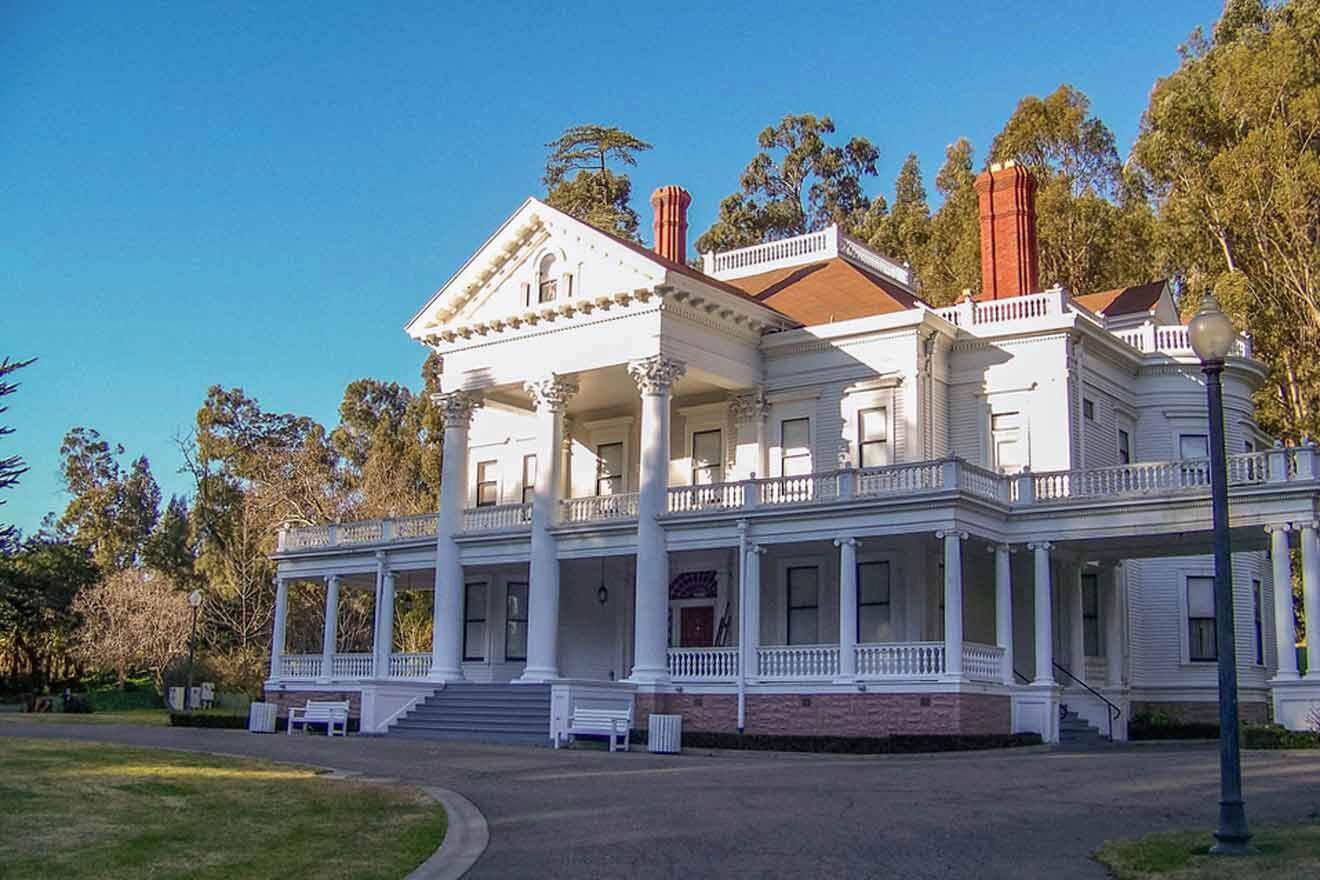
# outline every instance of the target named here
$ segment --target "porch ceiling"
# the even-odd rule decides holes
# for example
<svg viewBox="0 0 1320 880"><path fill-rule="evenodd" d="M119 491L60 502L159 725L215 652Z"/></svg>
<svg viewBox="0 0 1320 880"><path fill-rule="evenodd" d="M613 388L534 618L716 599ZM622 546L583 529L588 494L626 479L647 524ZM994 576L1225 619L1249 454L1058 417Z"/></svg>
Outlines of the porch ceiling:
<svg viewBox="0 0 1320 880"><path fill-rule="evenodd" d="M582 371L572 375L579 385L579 391L568 400L567 416L606 417L612 411L630 415L635 410L639 396L637 385L628 373L626 364L617 364L594 370ZM710 375L697 371L690 371L675 383L673 393L675 400L706 397L717 398L724 393L724 388ZM483 396L490 402L500 405L530 412L535 410L531 398L520 383L482 390ZM529 368L529 378L536 376L535 368Z"/></svg>

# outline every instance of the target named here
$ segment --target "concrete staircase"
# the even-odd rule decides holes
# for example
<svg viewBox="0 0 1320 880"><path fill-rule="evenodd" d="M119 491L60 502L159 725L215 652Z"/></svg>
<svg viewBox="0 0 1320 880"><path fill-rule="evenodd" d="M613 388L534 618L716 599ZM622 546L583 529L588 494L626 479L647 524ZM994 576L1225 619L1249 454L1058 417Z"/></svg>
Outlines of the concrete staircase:
<svg viewBox="0 0 1320 880"><path fill-rule="evenodd" d="M550 745L549 734L551 693L549 685L459 683L447 685L419 703L390 726L386 735L418 739L541 745Z"/></svg>
<svg viewBox="0 0 1320 880"><path fill-rule="evenodd" d="M1083 750L1106 747L1112 744L1108 737L1071 710L1065 704L1061 706L1062 712L1060 722L1060 746L1075 750Z"/></svg>

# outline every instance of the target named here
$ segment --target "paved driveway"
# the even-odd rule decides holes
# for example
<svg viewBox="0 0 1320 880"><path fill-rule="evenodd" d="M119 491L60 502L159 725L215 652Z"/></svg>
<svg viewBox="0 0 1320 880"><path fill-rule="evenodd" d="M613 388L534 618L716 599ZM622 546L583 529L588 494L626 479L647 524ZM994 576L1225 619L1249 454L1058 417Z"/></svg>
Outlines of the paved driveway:
<svg viewBox="0 0 1320 880"><path fill-rule="evenodd" d="M1093 753L1050 752L1042 749L920 756L843 757L728 753L666 756L435 743L391 739L261 736L232 731L11 722L0 725L0 736L41 736L208 750L308 762L440 785L464 793L483 811L490 825L490 846L469 877L702 877L1103 878L1105 872L1086 855L1106 839L1176 827L1212 827L1217 810L1218 768L1214 746L1139 746ZM1296 822L1320 814L1320 753L1248 752L1244 757L1249 816L1253 822Z"/></svg>

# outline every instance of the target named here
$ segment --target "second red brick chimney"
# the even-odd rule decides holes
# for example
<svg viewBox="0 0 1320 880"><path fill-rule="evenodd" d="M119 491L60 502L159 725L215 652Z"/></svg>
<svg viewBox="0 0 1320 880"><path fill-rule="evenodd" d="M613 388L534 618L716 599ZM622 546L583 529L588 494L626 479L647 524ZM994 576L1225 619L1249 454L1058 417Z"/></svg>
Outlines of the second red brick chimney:
<svg viewBox="0 0 1320 880"><path fill-rule="evenodd" d="M1036 238L1035 195L1036 185L1034 179L1027 170L1011 160L1002 164L996 163L976 179L975 186L979 199L982 280L982 287L977 299L984 300L1010 298L1038 291L1038 255Z"/></svg>
<svg viewBox="0 0 1320 880"><path fill-rule="evenodd" d="M650 198L654 211L654 250L658 255L678 263L686 264L687 209L691 202L691 195L679 185L666 185L655 190Z"/></svg>

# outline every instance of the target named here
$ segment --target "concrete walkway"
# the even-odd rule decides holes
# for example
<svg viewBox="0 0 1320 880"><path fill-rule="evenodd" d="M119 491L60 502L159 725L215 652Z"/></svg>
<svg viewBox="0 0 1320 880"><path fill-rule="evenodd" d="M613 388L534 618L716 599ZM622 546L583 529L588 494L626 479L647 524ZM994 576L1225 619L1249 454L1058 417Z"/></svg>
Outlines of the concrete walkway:
<svg viewBox="0 0 1320 880"><path fill-rule="evenodd" d="M756 753L701 753L676 756L470 745L361 737L259 736L238 731L12 722L0 725L0 736L53 737L214 751L320 764L451 788L473 801L489 822L490 844L468 877L705 877L1104 878L1104 871L1087 856L1106 839L1163 829L1212 827L1217 811L1218 767L1214 745L1137 746L1092 753L1063 753L1039 749L919 756L850 757ZM1320 815L1320 752L1246 752L1243 760L1251 822L1298 822Z"/></svg>

